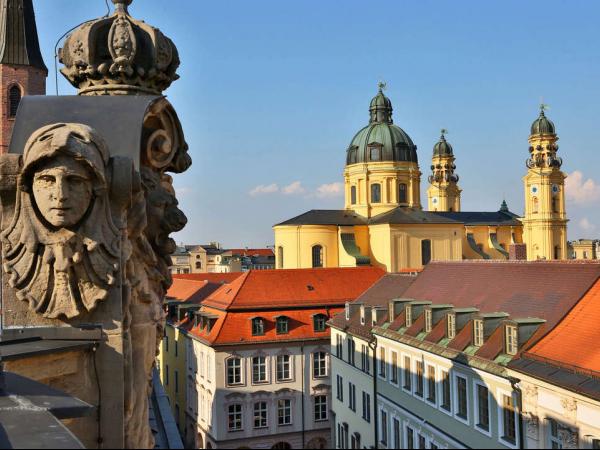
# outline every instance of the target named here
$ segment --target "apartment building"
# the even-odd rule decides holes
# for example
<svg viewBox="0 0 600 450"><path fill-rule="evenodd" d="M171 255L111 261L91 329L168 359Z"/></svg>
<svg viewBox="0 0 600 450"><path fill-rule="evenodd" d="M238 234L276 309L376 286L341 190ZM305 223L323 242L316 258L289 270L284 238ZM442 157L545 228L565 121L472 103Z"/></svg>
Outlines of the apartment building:
<svg viewBox="0 0 600 450"><path fill-rule="evenodd" d="M375 268L351 268L345 269L269 270L247 272L212 293L196 307L179 307L178 332L186 336L186 385L178 387L184 390L186 399L184 434L187 446L197 448L236 448L240 446L254 448L329 448L332 443L330 415L331 402L330 359L330 333L326 323L336 313L342 311L346 302L354 300L384 275L382 270Z"/></svg>
<svg viewBox="0 0 600 450"><path fill-rule="evenodd" d="M332 364L332 377L339 380L333 395L347 400L332 403L336 419L336 448L360 448L374 441L376 448L542 448L557 444L564 448L592 448L597 445L598 401L600 394L597 351L583 352L577 361L573 359L577 348L595 349L600 335L594 320L599 308L590 305L577 316L586 318L589 327L581 330L581 341L573 341L562 354L555 354L555 363L540 362L541 350L537 351L536 367L529 352L534 350L554 333L573 334L576 321L568 319L599 286L600 264L571 262L436 262L430 264L408 287L398 286L399 296L390 297L386 308L371 308L375 324L371 331L376 355L372 387L376 392L375 426L358 428L347 418L362 409L361 393L355 393L353 385L364 384L365 377L347 369L360 354L353 342L352 321L367 316L368 305L355 302L332 321L332 345L346 364ZM555 340L551 348L559 348L562 341ZM534 389L538 400L531 400ZM528 426L530 422L538 424L538 428ZM564 418L567 409L571 422Z"/></svg>

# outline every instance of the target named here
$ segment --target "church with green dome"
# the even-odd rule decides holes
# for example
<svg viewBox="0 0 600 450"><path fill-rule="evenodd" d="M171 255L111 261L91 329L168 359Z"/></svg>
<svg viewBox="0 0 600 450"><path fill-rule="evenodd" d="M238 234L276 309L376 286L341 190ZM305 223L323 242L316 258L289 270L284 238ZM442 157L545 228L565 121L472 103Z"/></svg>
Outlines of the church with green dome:
<svg viewBox="0 0 600 450"><path fill-rule="evenodd" d="M277 268L284 269L326 267L352 267L364 265L378 266L389 272L397 272L419 270L431 260L494 259L566 259L566 219L564 215L564 177L556 164L557 138L553 122L547 119L543 110L532 125L529 141L543 144L529 150L532 155L525 178L526 192L526 213L524 218L512 213L504 201L498 210L489 212L465 212L461 210L459 180L453 147L446 139L444 129L439 140L433 147L427 183L427 211L421 204L421 172L418 160L417 147L406 131L394 123L392 102L384 93L385 84L380 84L379 89L369 106L369 122L355 134L346 150L346 165L344 169L345 205L341 210L312 210L274 226ZM532 200L528 179L533 177L540 194ZM540 161L551 169L537 177L532 175ZM551 237L541 231L549 227L553 230ZM551 193L542 200L542 191Z"/></svg>

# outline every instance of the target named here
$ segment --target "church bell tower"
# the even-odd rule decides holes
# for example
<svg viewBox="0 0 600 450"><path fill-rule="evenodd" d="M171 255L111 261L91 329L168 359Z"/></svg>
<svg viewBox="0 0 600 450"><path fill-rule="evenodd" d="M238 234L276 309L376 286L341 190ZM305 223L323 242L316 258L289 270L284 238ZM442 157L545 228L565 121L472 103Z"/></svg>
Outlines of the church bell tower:
<svg viewBox="0 0 600 450"><path fill-rule="evenodd" d="M452 146L447 141L445 137L447 130L443 129L439 142L434 146L431 169L432 173L428 179L430 185L427 192L428 200L428 211L451 212L460 212L460 200L461 190L458 186L459 177L455 172L456 168L454 155Z"/></svg>
<svg viewBox="0 0 600 450"><path fill-rule="evenodd" d="M7 153L18 108L21 98L26 95L44 95L46 91L46 80L48 72L43 60L40 49L32 0L0 0L0 109L2 117L2 123L0 127L0 154Z"/></svg>
<svg viewBox="0 0 600 450"><path fill-rule="evenodd" d="M528 170L524 177L525 201L525 215L523 219L524 231L524 241L527 247L527 256L528 260L544 259L549 260L558 260L567 259L567 224L568 220L566 216L564 187L566 175L561 171L562 159L557 154L559 147L557 143L558 139L553 122L548 119L545 114L546 106L542 104L539 117L533 122L529 139L529 150L530 156L526 163Z"/></svg>

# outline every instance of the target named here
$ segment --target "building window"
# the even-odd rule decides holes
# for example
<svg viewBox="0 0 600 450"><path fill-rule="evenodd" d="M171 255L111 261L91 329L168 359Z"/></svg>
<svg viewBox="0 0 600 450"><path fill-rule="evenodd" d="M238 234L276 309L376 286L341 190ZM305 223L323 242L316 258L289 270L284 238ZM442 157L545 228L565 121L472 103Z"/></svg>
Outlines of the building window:
<svg viewBox="0 0 600 450"><path fill-rule="evenodd" d="M468 398L467 383L467 379L460 376L456 376L456 384L457 406L456 415L460 418L464 420L468 420Z"/></svg>
<svg viewBox="0 0 600 450"><path fill-rule="evenodd" d="M513 403L512 396L504 394L502 396L502 439L507 442L513 445L516 443L516 424L515 409Z"/></svg>
<svg viewBox="0 0 600 450"><path fill-rule="evenodd" d="M253 383L263 383L267 382L267 371L266 356L257 356L252 358L252 377Z"/></svg>
<svg viewBox="0 0 600 450"><path fill-rule="evenodd" d="M386 378L386 353L385 348L381 347L380 349L379 370L379 376L383 378Z"/></svg>
<svg viewBox="0 0 600 450"><path fill-rule="evenodd" d="M394 448L399 449L403 447L401 442L400 429L400 422L397 418L393 418L393 430L394 444Z"/></svg>
<svg viewBox="0 0 600 450"><path fill-rule="evenodd" d="M434 366L427 366L427 388L428 386L427 395L427 400L432 403L436 405L436 371Z"/></svg>
<svg viewBox="0 0 600 450"><path fill-rule="evenodd" d="M323 266L323 247L320 245L316 245L312 247L312 267L315 268L322 268Z"/></svg>
<svg viewBox="0 0 600 450"><path fill-rule="evenodd" d="M451 389L450 374L446 371L442 371L442 384L441 382L442 392L441 407L445 410L449 412L451 411Z"/></svg>
<svg viewBox="0 0 600 450"><path fill-rule="evenodd" d="M374 147L370 148L370 160L373 161L380 161L381 159L381 149L378 147Z"/></svg>
<svg viewBox="0 0 600 450"><path fill-rule="evenodd" d="M370 373L370 360L369 349L367 345L363 344L362 343L361 354L361 370L366 373Z"/></svg>
<svg viewBox="0 0 600 450"><path fill-rule="evenodd" d="M242 413L242 404L234 404L229 406L228 411L228 427L229 431L238 431L242 430L242 422L243 418Z"/></svg>
<svg viewBox="0 0 600 450"><path fill-rule="evenodd" d="M337 336L336 334L336 355L339 359L343 359L343 339L342 335L338 334Z"/></svg>
<svg viewBox="0 0 600 450"><path fill-rule="evenodd" d="M178 342L179 341L175 340L175 357L178 357Z"/></svg>
<svg viewBox="0 0 600 450"><path fill-rule="evenodd" d="M254 404L254 428L266 428L268 425L268 409L267 402L258 402Z"/></svg>
<svg viewBox="0 0 600 450"><path fill-rule="evenodd" d="M482 430L489 432L490 428L489 400L489 391L487 387L480 384L476 384L477 405L476 409L477 411L477 419L476 426Z"/></svg>
<svg viewBox="0 0 600 450"><path fill-rule="evenodd" d="M353 366L355 365L355 344L354 340L349 338L347 341L348 362L348 363Z"/></svg>
<svg viewBox="0 0 600 450"><path fill-rule="evenodd" d="M356 432L352 435L351 440L351 444L350 448L353 449L360 449L361 447L361 437L359 433L357 432Z"/></svg>
<svg viewBox="0 0 600 450"><path fill-rule="evenodd" d="M563 445L562 440L559 434L559 429L558 424L555 420L551 419L547 419L549 427L548 428L549 434L548 439L550 444L547 448L556 449L562 449ZM596 447L592 446L592 448L600 448L600 447Z"/></svg>
<svg viewBox="0 0 600 450"><path fill-rule="evenodd" d="M554 247L554 258L555 260L559 260L560 258L560 253L561 255L560 249L560 245L559 247L558 245Z"/></svg>
<svg viewBox="0 0 600 450"><path fill-rule="evenodd" d="M279 334L288 334L289 330L289 320L287 317L281 316L276 318L276 333Z"/></svg>
<svg viewBox="0 0 600 450"><path fill-rule="evenodd" d="M381 423L381 436L380 440L382 444L387 446L388 436L388 430L387 413L383 410L380 411Z"/></svg>
<svg viewBox="0 0 600 450"><path fill-rule="evenodd" d="M371 409L370 394L364 391L362 393L362 417L366 422L370 423L371 413Z"/></svg>
<svg viewBox="0 0 600 450"><path fill-rule="evenodd" d="M325 352L313 352L313 378L323 378L327 376L327 362L326 358L327 356Z"/></svg>
<svg viewBox="0 0 600 450"><path fill-rule="evenodd" d="M414 449L414 431L410 426L406 426L406 448L409 449Z"/></svg>
<svg viewBox="0 0 600 450"><path fill-rule="evenodd" d="M532 213L534 213L534 214L538 213L539 207L539 202L537 197L533 197L532 200Z"/></svg>
<svg viewBox="0 0 600 450"><path fill-rule="evenodd" d="M505 326L506 340L506 353L510 355L516 355L518 351L518 331L516 326Z"/></svg>
<svg viewBox="0 0 600 450"><path fill-rule="evenodd" d="M179 393L179 374L178 370L176 370L174 371L175 379L175 393Z"/></svg>
<svg viewBox="0 0 600 450"><path fill-rule="evenodd" d="M484 325L483 320L475 320L474 323L474 327L473 344L478 347L482 346L484 342Z"/></svg>
<svg viewBox="0 0 600 450"><path fill-rule="evenodd" d="M418 397L423 397L424 385L424 365L423 361L416 361L415 376L415 395L420 396Z"/></svg>
<svg viewBox="0 0 600 450"><path fill-rule="evenodd" d="M448 314L447 317L447 338L451 340L455 338L456 334L456 318L454 314Z"/></svg>
<svg viewBox="0 0 600 450"><path fill-rule="evenodd" d="M404 183L400 183L399 186L399 192L398 199L399 203L408 203L407 196L407 185Z"/></svg>
<svg viewBox="0 0 600 450"><path fill-rule="evenodd" d="M390 382L393 384L397 385L399 384L398 375L398 357L396 352L391 352L390 374Z"/></svg>
<svg viewBox="0 0 600 450"><path fill-rule="evenodd" d="M255 336L260 336L264 335L264 320L261 318L253 318L252 321L252 335Z"/></svg>
<svg viewBox="0 0 600 450"><path fill-rule="evenodd" d="M168 386L169 384L169 365L166 365L165 368L165 385Z"/></svg>
<svg viewBox="0 0 600 450"><path fill-rule="evenodd" d="M371 185L371 202L374 203L381 203L381 185L376 183Z"/></svg>
<svg viewBox="0 0 600 450"><path fill-rule="evenodd" d="M349 382L349 409L353 411L354 412L356 412L356 387L353 383Z"/></svg>
<svg viewBox="0 0 600 450"><path fill-rule="evenodd" d="M412 309L411 305L406 305L405 310L405 326L408 327L412 326Z"/></svg>
<svg viewBox="0 0 600 450"><path fill-rule="evenodd" d="M324 332L326 329L326 325L327 317L322 314L318 314L313 317L313 327L315 332Z"/></svg>
<svg viewBox="0 0 600 450"><path fill-rule="evenodd" d="M357 203L357 190L356 186L351 186L351 204L354 205Z"/></svg>
<svg viewBox="0 0 600 450"><path fill-rule="evenodd" d="M411 363L411 359L409 356L405 356L404 359L404 367L403 371L404 375L403 386L404 389L410 392L412 391L412 380Z"/></svg>
<svg viewBox="0 0 600 450"><path fill-rule="evenodd" d="M426 439L423 435L419 434L418 435L418 448L421 449L426 449Z"/></svg>
<svg viewBox="0 0 600 450"><path fill-rule="evenodd" d="M337 399L341 402L343 402L343 378L339 375L337 375L337 386L336 384L337 390Z"/></svg>
<svg viewBox="0 0 600 450"><path fill-rule="evenodd" d="M287 381L291 380L291 355L278 355L276 365L277 363L277 381Z"/></svg>
<svg viewBox="0 0 600 450"><path fill-rule="evenodd" d="M282 426L285 425L289 425L292 423L292 419L291 400L287 399L282 400L278 400L278 425Z"/></svg>
<svg viewBox="0 0 600 450"><path fill-rule="evenodd" d="M421 241L421 245L422 265L424 266L428 264L431 260L431 240L427 239Z"/></svg>
<svg viewBox="0 0 600 450"><path fill-rule="evenodd" d="M283 269L284 265L284 250L282 246L279 246L278 249L278 262L277 260L278 267L279 269Z"/></svg>
<svg viewBox="0 0 600 450"><path fill-rule="evenodd" d="M10 118L14 118L17 114L18 108L22 97L21 90L18 85L12 85L9 90L9 106L8 110Z"/></svg>
<svg viewBox="0 0 600 450"><path fill-rule="evenodd" d="M592 449L600 449L600 439L592 439L592 444L591 442Z"/></svg>
<svg viewBox="0 0 600 450"><path fill-rule="evenodd" d="M432 310L427 309L424 313L425 315L425 331L426 333L430 333L432 329Z"/></svg>
<svg viewBox="0 0 600 450"><path fill-rule="evenodd" d="M319 395L314 397L314 418L315 422L325 421L328 420L328 412L327 395Z"/></svg>
<svg viewBox="0 0 600 450"><path fill-rule="evenodd" d="M242 384L242 360L239 358L231 358L227 360L227 384L231 386L238 384Z"/></svg>

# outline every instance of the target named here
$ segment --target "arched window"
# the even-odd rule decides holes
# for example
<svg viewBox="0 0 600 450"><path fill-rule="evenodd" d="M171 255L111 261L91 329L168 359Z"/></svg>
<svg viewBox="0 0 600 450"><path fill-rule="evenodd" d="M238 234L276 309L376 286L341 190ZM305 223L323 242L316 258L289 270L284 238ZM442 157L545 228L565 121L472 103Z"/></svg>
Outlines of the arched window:
<svg viewBox="0 0 600 450"><path fill-rule="evenodd" d="M323 247L320 245L316 245L312 247L312 267L315 268L319 268L323 267Z"/></svg>
<svg viewBox="0 0 600 450"><path fill-rule="evenodd" d="M9 90L9 100L8 111L9 117L14 117L16 116L21 99L21 90L19 86L13 85Z"/></svg>
<svg viewBox="0 0 600 450"><path fill-rule="evenodd" d="M407 194L407 186L404 182L399 184L398 201L400 203L408 203Z"/></svg>
<svg viewBox="0 0 600 450"><path fill-rule="evenodd" d="M195 265L196 269L200 270L202 268L202 264L201 261L197 261Z"/></svg>
<svg viewBox="0 0 600 450"><path fill-rule="evenodd" d="M379 184L372 184L371 187L371 202L374 203L380 203L381 201L381 185Z"/></svg>
<svg viewBox="0 0 600 450"><path fill-rule="evenodd" d="M351 189L351 204L354 205L357 203L357 191L356 186L352 186Z"/></svg>
<svg viewBox="0 0 600 450"><path fill-rule="evenodd" d="M539 201L537 197L533 197L532 200L532 213L538 213L539 207Z"/></svg>
<svg viewBox="0 0 600 450"><path fill-rule="evenodd" d="M423 240L421 241L422 261L422 265L424 266L428 264L431 260L431 241L429 240Z"/></svg>
<svg viewBox="0 0 600 450"><path fill-rule="evenodd" d="M283 269L284 265L284 251L282 246L279 246L278 249L278 257L277 255L278 263L278 267L279 269Z"/></svg>

